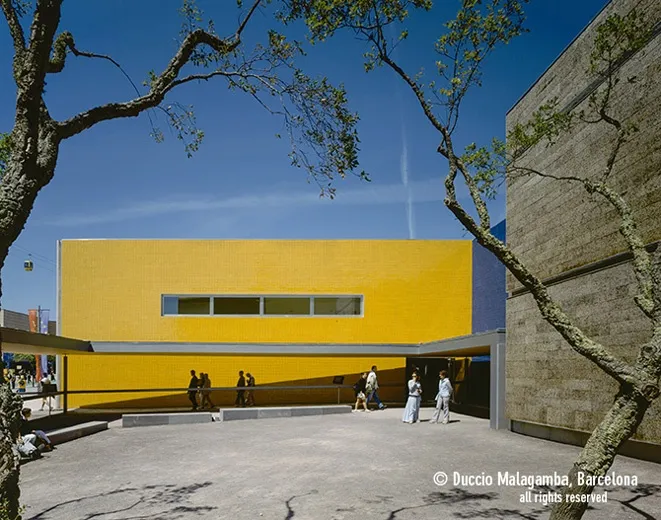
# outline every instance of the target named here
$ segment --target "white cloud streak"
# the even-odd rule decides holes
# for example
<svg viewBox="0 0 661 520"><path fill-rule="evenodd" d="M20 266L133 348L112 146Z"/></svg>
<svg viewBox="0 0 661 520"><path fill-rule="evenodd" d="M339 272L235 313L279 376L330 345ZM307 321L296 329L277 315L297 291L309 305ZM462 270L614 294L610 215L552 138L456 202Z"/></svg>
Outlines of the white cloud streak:
<svg viewBox="0 0 661 520"><path fill-rule="evenodd" d="M413 204L413 197L410 185L409 176L408 145L407 146L406 130L402 120L402 151L400 160L400 164L402 183L406 192L406 208L408 229L409 239L415 239L415 218Z"/></svg>
<svg viewBox="0 0 661 520"><path fill-rule="evenodd" d="M247 209L259 211L275 208L284 208L342 206L367 206L409 203L412 208L413 203L441 201L443 197L442 186L438 178L425 181L410 183L405 187L400 184L364 184L357 188L343 189L339 184L335 200L320 198L312 186L304 191L283 191L254 195L249 195L215 199L206 195L195 195L185 198L144 201L137 202L120 207L89 214L64 215L41 219L38 223L42 225L61 227L77 227L124 222L144 218L178 214Z"/></svg>
<svg viewBox="0 0 661 520"><path fill-rule="evenodd" d="M406 132L404 105L404 98L399 80L397 80L395 88L399 106L402 135L402 150L400 160L400 167L402 183L407 193L407 197L405 203L409 239L415 239L415 216L413 204L413 196L410 187L410 178L407 137ZM388 32L393 42L397 42L399 32L398 24L393 23L388 26ZM398 43L394 43L394 51L395 61L398 62L400 57L399 52Z"/></svg>

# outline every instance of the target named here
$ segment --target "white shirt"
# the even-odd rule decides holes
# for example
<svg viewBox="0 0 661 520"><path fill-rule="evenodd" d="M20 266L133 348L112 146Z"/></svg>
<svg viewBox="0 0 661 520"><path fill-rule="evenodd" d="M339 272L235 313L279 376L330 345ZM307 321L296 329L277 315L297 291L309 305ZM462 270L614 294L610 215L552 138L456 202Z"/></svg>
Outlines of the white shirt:
<svg viewBox="0 0 661 520"><path fill-rule="evenodd" d="M453 389L449 378L444 378L439 381L439 390L436 399L440 397L449 397L453 394Z"/></svg>
<svg viewBox="0 0 661 520"><path fill-rule="evenodd" d="M375 391L379 388L377 380L377 376L375 372L371 371L368 375L367 382L366 384L368 388L371 388L371 391Z"/></svg>

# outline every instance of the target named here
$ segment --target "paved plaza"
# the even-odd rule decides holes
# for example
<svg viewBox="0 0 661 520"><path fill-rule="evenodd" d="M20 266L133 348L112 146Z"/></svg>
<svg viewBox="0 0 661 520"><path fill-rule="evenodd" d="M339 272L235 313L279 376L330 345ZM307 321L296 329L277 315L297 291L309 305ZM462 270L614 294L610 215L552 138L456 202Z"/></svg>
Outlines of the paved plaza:
<svg viewBox="0 0 661 520"><path fill-rule="evenodd" d="M433 425L426 422L433 410L423 409L421 424L401 424L401 408L377 412L174 426L161 426L127 429L118 427L62 445L39 461L27 463L22 470L22 501L27 507L25 520L225 520L316 520L547 519L549 510L531 501L541 493L538 488L521 502L525 487L520 485L497 485L498 471L527 475L565 474L576 456L578 448L489 429L487 420L455 415L450 425ZM619 475L637 476L637 486L609 486L596 492L607 492L607 502L588 511L584 518L595 520L661 519L661 465L620 457L612 469ZM436 485L433 478L438 471L466 476L494 476L492 486Z"/></svg>

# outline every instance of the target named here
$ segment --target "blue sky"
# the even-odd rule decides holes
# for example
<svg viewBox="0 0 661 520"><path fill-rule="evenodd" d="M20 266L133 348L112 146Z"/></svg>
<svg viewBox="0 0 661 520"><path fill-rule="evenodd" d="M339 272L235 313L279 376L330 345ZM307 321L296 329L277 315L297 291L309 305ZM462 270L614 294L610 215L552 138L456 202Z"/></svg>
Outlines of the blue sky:
<svg viewBox="0 0 661 520"><path fill-rule="evenodd" d="M352 108L360 113L361 167L370 172L371 184L352 178L336 181L336 200L320 199L317 185L307 183L305 173L290 166L287 141L274 138L283 125L245 94L228 91L223 81L187 85L166 99L193 105L206 139L193 159L187 158L180 143L170 136L161 145L152 141L147 116L101 124L63 144L54 180L40 193L28 224L12 249L3 269L3 307L22 312L40 305L55 314L56 240L82 238L413 238L424 239L469 238L442 203L445 164L435 151L439 139L418 109L410 93L386 68L365 75L362 63L363 44L346 34L310 49L303 63L307 72L327 75L332 82L346 84ZM604 0L533 0L527 9L529 33L495 53L485 68L483 87L471 94L464 107L456 139L460 144L489 142L493 136L504 137L505 113L608 1ZM176 49L180 0L65 0L60 30L71 30L80 49L113 55L139 85L151 69L160 71ZM126 79L107 62L69 57L64 73L49 78L46 98L52 117L63 119L102 102L129 100L135 94ZM440 35L443 21L456 12L459 1L440 1L432 13L416 14L404 24L411 34L398 50L400 62L410 71L434 69L433 41ZM2 19L0 31L0 129L8 130L12 127L15 89L11 75L12 45ZM206 15L214 20L220 34L231 33L238 16L234 0L198 0ZM253 41L275 24L266 10L252 21L245 36ZM493 223L504 217L504 199L502 195L492 204ZM30 252L36 267L31 273L23 271L23 261ZM300 26L283 31L300 38Z"/></svg>

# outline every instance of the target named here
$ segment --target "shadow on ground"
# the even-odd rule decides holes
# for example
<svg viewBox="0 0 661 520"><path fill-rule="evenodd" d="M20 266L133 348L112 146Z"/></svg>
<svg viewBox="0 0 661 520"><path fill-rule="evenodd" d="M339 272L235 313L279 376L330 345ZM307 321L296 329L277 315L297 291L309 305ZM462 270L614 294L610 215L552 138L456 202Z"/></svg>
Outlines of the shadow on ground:
<svg viewBox="0 0 661 520"><path fill-rule="evenodd" d="M69 427L93 421L105 421L109 422L121 419L122 415L118 413L89 413L79 414L74 412L65 414L54 414L50 416L44 416L30 420L30 427L35 430L52 431L58 429Z"/></svg>
<svg viewBox="0 0 661 520"><path fill-rule="evenodd" d="M657 520L658 517L646 512L639 506L633 503L644 498L656 496L661 496L661 485L653 484L641 484L633 488L615 487L617 488L605 488L610 493L620 491L628 491L631 496L625 499L614 498L613 501L617 501L626 509L639 515L640 519L651 520ZM657 516L659 511L654 511Z"/></svg>
<svg viewBox="0 0 661 520"><path fill-rule="evenodd" d="M125 487L107 492L62 502L48 508L32 516L27 520L45 520L66 517L72 520L90 520L100 517L121 514L122 520L174 520L186 518L218 509L214 506L194 506L187 503L193 494L199 490L211 486L211 481L183 486L177 485L151 485L139 487ZM76 511L81 509L97 511L76 514Z"/></svg>
<svg viewBox="0 0 661 520"><path fill-rule="evenodd" d="M219 509L215 506L189 504L190 499L198 490L211 486L211 481L183 486L162 484L139 487L124 487L111 491L59 503L29 517L28 520L46 520L65 517L77 520L89 520L112 515L121 515L122 520L176 520L187 519ZM440 512L439 508L446 506L460 507L461 511L446 511L446 516L462 519L540 520L550 509L541 506L528 511L512 508L488 507L499 497L498 493L492 492L475 493L458 487L447 491L431 493L420 498L418 503L394 508L394 497L377 495L365 500L365 504L380 505L393 509L384 512L383 520L398 520L400 513L413 511L425 518L436 517ZM661 495L661 485L643 484L633 488L617 487L604 488L609 494L618 493L618 498L609 498L610 504L617 503L630 512L636 513L641 520L656 520L656 516L646 512L637 502L644 498ZM306 493L292 496L284 502L285 510L283 520L296 520L298 510L305 510L305 505L298 503L301 499L319 494L318 490L314 489ZM358 508L350 506L336 509L337 514L348 513L365 514ZM560 491L549 487L539 487L534 492ZM76 513L81 510L89 511L84 513Z"/></svg>
<svg viewBox="0 0 661 520"><path fill-rule="evenodd" d="M540 520L549 514L551 505L544 507L540 505L532 510L525 511L513 508L489 507L490 503L500 496L494 492L475 493L459 488L454 488L444 492L434 492L422 497L419 503L400 507L384 513L384 520L398 520L400 513L414 510L421 515L433 515L420 518L435 518L440 512L437 508L444 506L455 506L460 505L461 511L446 511L446 517L451 515L458 519L536 520ZM630 495L625 498L610 498L608 502L621 504L628 511L636 513L641 520L655 520L659 519L633 503L646 497L661 496L661 485L643 484L633 488L619 487L612 487L597 491L606 491L610 494L615 493ZM316 489L304 494L293 496L284 502L287 510L283 520L291 520L296 518L296 511L293 504L299 499L319 493ZM365 500L365 504L393 506L394 497L377 495ZM352 506L334 509L338 513L355 513L362 516L364 514L357 508ZM555 488L544 486L534 489L535 493L561 491Z"/></svg>
<svg viewBox="0 0 661 520"><path fill-rule="evenodd" d="M421 510L446 505L455 505L460 503L466 506L477 506L482 502L494 500L498 497L497 493L490 492L480 493L473 493L460 488L455 488L445 492L434 492L422 497L419 503L400 507L384 513L384 520L397 520L400 513L413 510ZM303 497L318 494L317 489L304 494L294 496L285 501L287 511L283 520L291 520L296 518L296 511L293 506L294 502ZM383 505L387 507L393 507L394 497L377 495L364 501L365 504L374 505ZM459 518L529 518L523 515L519 516L512 515L508 516L490 516L486 514L479 516L462 516L455 514ZM336 513L355 513L361 516L365 514L355 507L335 508ZM427 511L435 517L438 512L431 509ZM496 511L494 509L489 509L484 512Z"/></svg>

